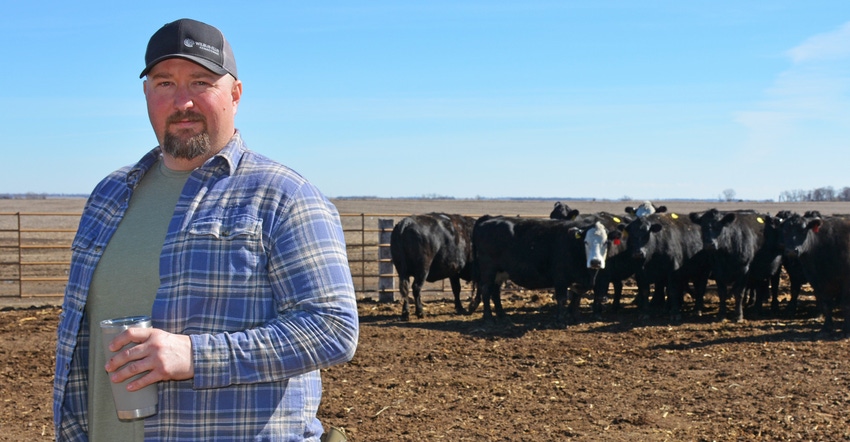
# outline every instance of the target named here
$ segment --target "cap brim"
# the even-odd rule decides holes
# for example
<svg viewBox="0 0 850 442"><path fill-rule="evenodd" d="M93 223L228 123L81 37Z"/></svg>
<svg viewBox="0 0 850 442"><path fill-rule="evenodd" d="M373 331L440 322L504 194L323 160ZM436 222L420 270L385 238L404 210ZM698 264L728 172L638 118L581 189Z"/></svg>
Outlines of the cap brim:
<svg viewBox="0 0 850 442"><path fill-rule="evenodd" d="M145 77L155 65L167 59L176 58L180 58L188 60L200 65L214 73L221 75L230 73L225 69L217 64L203 58L191 55L177 54L171 54L169 55L157 58L147 65L140 75L141 78Z"/></svg>

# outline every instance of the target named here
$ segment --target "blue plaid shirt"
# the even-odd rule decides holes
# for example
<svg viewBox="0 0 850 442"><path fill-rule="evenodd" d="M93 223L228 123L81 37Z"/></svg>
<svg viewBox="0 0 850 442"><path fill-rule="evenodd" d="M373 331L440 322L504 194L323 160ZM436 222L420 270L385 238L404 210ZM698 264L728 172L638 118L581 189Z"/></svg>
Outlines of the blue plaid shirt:
<svg viewBox="0 0 850 442"><path fill-rule="evenodd" d="M352 359L358 341L358 322L355 298L339 216L334 206L312 185L292 170L247 149L238 131L225 148L191 174L176 206L160 256L160 284L151 314L155 328L191 336L195 378L185 381L168 381L159 383L159 413L145 420L145 440L241 440L317 440L323 429L316 416L322 392L320 369ZM54 420L57 440L87 440L87 409L88 319L84 312L89 286L100 257L125 212L132 193L139 180L157 161L161 153L157 147L135 164L116 171L99 183L87 202L72 247L72 262L59 325L54 390Z"/></svg>

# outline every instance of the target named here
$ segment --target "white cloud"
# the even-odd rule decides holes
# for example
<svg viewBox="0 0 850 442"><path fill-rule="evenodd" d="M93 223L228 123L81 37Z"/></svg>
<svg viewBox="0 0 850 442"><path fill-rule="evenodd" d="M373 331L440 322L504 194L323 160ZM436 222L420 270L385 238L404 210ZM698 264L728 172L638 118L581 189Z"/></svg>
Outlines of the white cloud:
<svg viewBox="0 0 850 442"><path fill-rule="evenodd" d="M850 22L848 22L835 31L816 35L809 38L799 45L786 52L795 64L816 61L825 61L845 58L850 56Z"/></svg>
<svg viewBox="0 0 850 442"><path fill-rule="evenodd" d="M735 120L750 130L746 148L760 152L781 149L796 140L790 134L802 134L813 129L809 125L817 126L822 131L825 125L846 125L850 119L850 21L837 30L813 36L786 52L794 63L787 69L777 74L772 83L764 92L764 98L752 109L738 112ZM816 139L818 135L813 133L811 138Z"/></svg>

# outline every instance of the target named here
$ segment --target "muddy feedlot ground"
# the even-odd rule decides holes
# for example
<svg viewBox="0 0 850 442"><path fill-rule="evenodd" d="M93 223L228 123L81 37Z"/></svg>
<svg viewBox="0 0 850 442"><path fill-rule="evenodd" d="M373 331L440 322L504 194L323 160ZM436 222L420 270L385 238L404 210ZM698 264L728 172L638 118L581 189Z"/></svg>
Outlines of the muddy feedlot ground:
<svg viewBox="0 0 850 442"><path fill-rule="evenodd" d="M441 440L456 441L499 441L596 440L607 441L850 440L850 340L820 335L811 291L803 292L801 309L794 318L768 313L740 324L714 320L718 300L711 288L708 297L709 316L687 316L681 325L669 325L663 317L640 319L631 303L634 286L627 286L623 312L607 312L601 322L590 319L588 298L582 303L582 322L563 330L554 326L551 293L516 290L504 296L509 320L484 324L479 311L473 316L455 316L451 302L438 299L425 303L426 318L400 322L400 305L360 299L361 341L353 361L323 371L325 391L320 412L322 423L343 428L351 441ZM42 301L0 305L0 440L48 440L53 438L51 401L55 337L59 308ZM338 200L341 213L420 213L434 210L470 214L548 214L552 201L478 201ZM772 213L782 209L801 211L814 208L826 213L849 213L848 205L723 204L670 202L666 206L679 213L715 207L752 208ZM619 213L627 203L568 203L584 212L603 210ZM783 285L781 292L783 307L789 290ZM6 206L2 203L0 212L15 211Z"/></svg>

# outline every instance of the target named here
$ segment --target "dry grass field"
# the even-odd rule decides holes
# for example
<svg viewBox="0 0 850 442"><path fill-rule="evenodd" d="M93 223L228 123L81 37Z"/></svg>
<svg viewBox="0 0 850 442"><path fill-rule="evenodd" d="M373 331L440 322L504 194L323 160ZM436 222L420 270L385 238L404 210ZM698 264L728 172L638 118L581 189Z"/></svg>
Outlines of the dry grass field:
<svg viewBox="0 0 850 442"><path fill-rule="evenodd" d="M850 372L845 368L850 352L849 340L821 336L810 290L803 293L800 312L791 319L781 312L751 316L742 324L714 320L719 300L711 290L707 300L709 316L687 316L681 325L668 324L664 317L642 318L629 303L634 293L627 289L624 310L617 313L606 311L601 321L590 320L588 300L582 300L582 322L562 330L552 322L553 304L550 293L516 290L503 302L510 319L495 323L483 322L480 315L455 316L451 303L437 298L426 303L426 318L404 322L399 320L400 305L360 299L361 339L354 361L323 371L325 393L319 416L325 424L344 428L351 441L445 440L450 441L643 441L784 440L819 441L850 440ZM59 309L32 298L0 308L0 440L53 440L51 402L54 343ZM335 200L342 214L368 214L386 218L433 211L468 214L548 215L554 201L360 200ZM709 208L750 209L773 213L785 209L801 212L815 208L823 213L850 213L849 204L798 204L683 202L657 202L680 214ZM0 201L0 212L78 213L82 208L83 200ZM629 202L566 202L583 212L604 211L619 213ZM781 300L788 299L787 286L782 287Z"/></svg>

